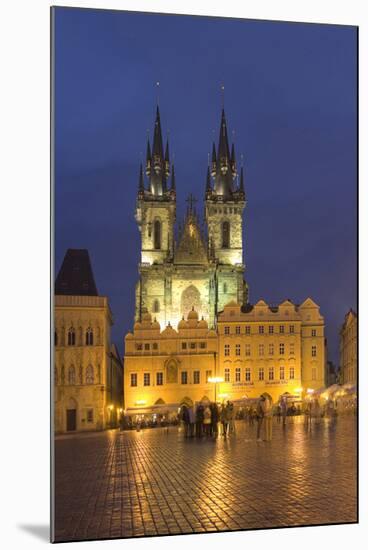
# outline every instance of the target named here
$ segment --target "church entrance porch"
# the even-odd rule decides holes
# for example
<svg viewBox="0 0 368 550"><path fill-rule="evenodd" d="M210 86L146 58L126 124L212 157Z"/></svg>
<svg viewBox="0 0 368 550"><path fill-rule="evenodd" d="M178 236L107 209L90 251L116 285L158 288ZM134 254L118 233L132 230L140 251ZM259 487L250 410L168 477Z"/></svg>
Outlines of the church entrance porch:
<svg viewBox="0 0 368 550"><path fill-rule="evenodd" d="M71 431L76 431L77 424L76 421L76 409L67 409L66 412L66 431L70 432Z"/></svg>

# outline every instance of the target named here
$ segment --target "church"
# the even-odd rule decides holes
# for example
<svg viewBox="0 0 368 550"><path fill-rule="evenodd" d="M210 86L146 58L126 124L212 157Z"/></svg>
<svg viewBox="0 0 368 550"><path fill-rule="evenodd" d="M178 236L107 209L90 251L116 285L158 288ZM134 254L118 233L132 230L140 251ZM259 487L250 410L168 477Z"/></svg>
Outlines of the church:
<svg viewBox="0 0 368 550"><path fill-rule="evenodd" d="M138 267L139 277L136 285L135 318L134 329L125 336L124 382L127 414L150 414L159 409L176 410L184 403L190 404L200 400L228 399L240 401L247 397L257 397L266 391L275 402L284 393L299 398L309 389L316 389L325 385L325 356L324 319L315 303L309 298L299 305L287 300L281 304L268 306L262 299L252 306L249 302L245 271L243 243L243 216L246 203L244 168L237 163L234 143L229 144L225 112L222 108L217 148L213 142L212 153L203 187L205 230L200 223L193 195L188 198L184 223L176 227L176 189L175 168L170 160L169 143L163 144L160 114L157 106L152 145L148 138L145 167L140 166L136 211L135 215L141 237L141 260Z"/></svg>

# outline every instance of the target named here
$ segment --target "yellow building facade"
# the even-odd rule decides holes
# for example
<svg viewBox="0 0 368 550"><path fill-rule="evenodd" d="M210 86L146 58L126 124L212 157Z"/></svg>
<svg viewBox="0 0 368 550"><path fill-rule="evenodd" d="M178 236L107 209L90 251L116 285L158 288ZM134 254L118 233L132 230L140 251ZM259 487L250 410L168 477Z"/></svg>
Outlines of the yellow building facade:
<svg viewBox="0 0 368 550"><path fill-rule="evenodd" d="M55 433L78 431L101 430L116 425L123 406L122 365L115 346L111 345L110 332L113 320L107 297L97 295L87 251L83 250L68 250L56 282L54 305L54 405Z"/></svg>
<svg viewBox="0 0 368 550"><path fill-rule="evenodd" d="M230 302L219 315L216 330L209 330L206 320L198 320L198 315L194 310L190 312L187 319L180 322L177 331L168 325L161 333L159 324L147 312L141 322L135 323L133 332L126 335L125 342L125 389L126 409L129 414L154 412L157 405L175 409L185 403L190 404L207 399L211 401L240 400L247 398L257 398L264 393L268 393L275 403L285 393L297 399L303 397L309 389L318 389L324 386L325 365L324 322L318 307L310 298L298 306L287 300L276 307L270 307L263 301L243 307L235 302ZM217 378L218 382L212 382L208 380Z"/></svg>
<svg viewBox="0 0 368 550"><path fill-rule="evenodd" d="M345 317L345 319L340 331L340 361L341 383L344 384L357 384L357 315L353 310L349 310Z"/></svg>

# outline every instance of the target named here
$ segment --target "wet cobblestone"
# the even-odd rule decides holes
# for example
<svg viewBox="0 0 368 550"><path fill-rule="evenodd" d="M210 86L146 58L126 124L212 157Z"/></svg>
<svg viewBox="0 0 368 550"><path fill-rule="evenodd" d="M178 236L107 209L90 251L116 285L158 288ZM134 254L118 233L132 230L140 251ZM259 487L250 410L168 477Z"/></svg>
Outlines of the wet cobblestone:
<svg viewBox="0 0 368 550"><path fill-rule="evenodd" d="M55 541L59 541L209 532L273 527L353 522L357 522L356 489L356 418L343 417L336 420L326 419L308 429L301 418L290 418L285 429L274 420L273 438L271 442L256 443L255 427L238 421L236 436L214 440L183 438L183 432L173 427L131 432L110 431L105 433L60 436L55 443L56 473Z"/></svg>

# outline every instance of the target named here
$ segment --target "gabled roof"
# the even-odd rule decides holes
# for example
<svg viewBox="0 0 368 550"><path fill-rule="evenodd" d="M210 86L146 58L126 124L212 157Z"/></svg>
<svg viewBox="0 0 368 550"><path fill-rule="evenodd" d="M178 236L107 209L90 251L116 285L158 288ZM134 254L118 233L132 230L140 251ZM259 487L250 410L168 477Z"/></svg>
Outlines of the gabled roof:
<svg viewBox="0 0 368 550"><path fill-rule="evenodd" d="M319 306L309 297L307 299L302 302L302 304L300 304L299 308L312 308L318 308L319 310Z"/></svg>
<svg viewBox="0 0 368 550"><path fill-rule="evenodd" d="M56 279L55 284L55 295L97 296L98 296L98 293L94 278L88 251L87 249L68 249L65 255L63 262Z"/></svg>
<svg viewBox="0 0 368 550"><path fill-rule="evenodd" d="M182 235L175 253L175 264L192 264L197 265L208 264L208 258L206 248L202 238L197 218L194 214L190 212L187 217Z"/></svg>

